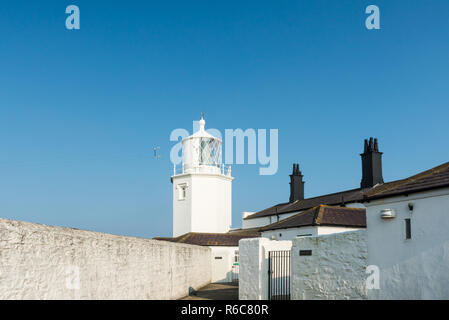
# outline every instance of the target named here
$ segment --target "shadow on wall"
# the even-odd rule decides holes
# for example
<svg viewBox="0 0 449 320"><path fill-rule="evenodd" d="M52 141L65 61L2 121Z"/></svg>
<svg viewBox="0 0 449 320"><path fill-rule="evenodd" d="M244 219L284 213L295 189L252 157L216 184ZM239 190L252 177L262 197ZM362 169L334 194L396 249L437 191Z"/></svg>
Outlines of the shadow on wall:
<svg viewBox="0 0 449 320"><path fill-rule="evenodd" d="M227 275L223 278L215 281L212 283L227 283L225 284L231 283L238 284L238 272L230 271L229 271L225 274Z"/></svg>

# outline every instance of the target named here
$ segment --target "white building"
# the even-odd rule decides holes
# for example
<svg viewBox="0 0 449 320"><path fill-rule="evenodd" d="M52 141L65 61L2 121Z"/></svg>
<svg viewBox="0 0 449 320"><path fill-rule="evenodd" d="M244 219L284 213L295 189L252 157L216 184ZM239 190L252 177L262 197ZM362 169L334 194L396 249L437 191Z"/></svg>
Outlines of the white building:
<svg viewBox="0 0 449 320"><path fill-rule="evenodd" d="M351 232L322 236L294 239L292 249L292 299L449 299L449 162L405 179L379 185L366 193L362 203L366 206L367 224L366 231ZM309 256L302 256L297 252L305 248L314 254Z"/></svg>
<svg viewBox="0 0 449 320"><path fill-rule="evenodd" d="M205 131L205 121L202 117L199 123L199 131L182 140L182 163L181 170L178 174L175 167L174 174L171 178L173 186L173 238L191 232L226 233L231 229L232 205L232 179L230 166L226 171L221 161L222 155L222 141Z"/></svg>
<svg viewBox="0 0 449 320"><path fill-rule="evenodd" d="M238 241L241 239L261 236L259 232L251 230L231 230L232 220L232 183L234 179L231 175L231 170L230 166L226 168L222 163L222 141L205 131L205 121L202 115L199 124L199 130L192 135L182 140L182 162L180 170L174 169L174 173L171 179L173 186L173 238L158 237L154 239L211 247L212 253L212 282L232 282L238 280Z"/></svg>
<svg viewBox="0 0 449 320"><path fill-rule="evenodd" d="M259 229L263 237L273 240L292 240L298 237L317 236L357 230L366 228L366 222L365 209L359 208L354 208L320 205L289 217Z"/></svg>
<svg viewBox="0 0 449 320"><path fill-rule="evenodd" d="M267 245L276 242L291 242L291 298L299 299L449 299L449 162L405 179L384 183L382 175L382 154L379 150L377 140L366 140L362 157L362 178L360 188L306 199L303 194L304 184L299 167L295 164L291 178L290 201L253 213L243 213L243 224L244 228L256 228L261 231L264 238L287 241L258 242L254 240L242 240L241 252L263 260L269 254L259 255ZM244 260L242 255L241 278L242 298L266 298L267 267L260 263L253 263L254 258ZM344 232L363 228L359 221L366 216L366 231ZM327 221L319 218L321 208L328 208ZM369 274L374 279L371 288L364 285Z"/></svg>
<svg viewBox="0 0 449 320"><path fill-rule="evenodd" d="M368 265L376 265L379 269L379 289L369 290L367 298L374 299L449 299L449 162L406 179L382 185L369 192L364 203L367 213L367 221Z"/></svg>

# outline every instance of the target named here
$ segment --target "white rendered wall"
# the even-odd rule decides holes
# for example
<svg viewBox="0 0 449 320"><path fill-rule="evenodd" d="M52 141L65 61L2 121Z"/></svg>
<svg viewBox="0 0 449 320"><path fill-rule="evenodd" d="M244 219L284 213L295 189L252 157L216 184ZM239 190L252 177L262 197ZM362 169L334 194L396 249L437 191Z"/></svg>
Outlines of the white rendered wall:
<svg viewBox="0 0 449 320"><path fill-rule="evenodd" d="M362 229L365 229L363 228L359 228L341 227L323 226L319 226L318 229L318 235L325 235L339 233L343 232L354 231Z"/></svg>
<svg viewBox="0 0 449 320"><path fill-rule="evenodd" d="M235 252L240 248L236 247L227 247L211 246L212 272L212 278L211 282L216 283L225 283L232 282L233 278L233 272L239 269L233 269L233 265L235 261ZM222 259L216 259L220 257Z"/></svg>
<svg viewBox="0 0 449 320"><path fill-rule="evenodd" d="M369 264L376 265L380 268L380 290L369 290L369 299L449 299L449 188L434 191L387 199L373 201L367 204L368 259ZM380 218L380 209L394 209L397 215L395 219L385 220ZM412 239L405 240L405 218L411 218L411 229ZM409 210L408 203L413 203L414 207L413 211Z"/></svg>
<svg viewBox="0 0 449 320"><path fill-rule="evenodd" d="M338 227L326 226L306 226L302 227L284 229L270 230L262 232L262 237L270 239L281 240L292 240L296 238L296 237L313 236L331 234L352 231L359 230L359 228Z"/></svg>
<svg viewBox="0 0 449 320"><path fill-rule="evenodd" d="M278 220L276 215L275 215L264 217L250 219L244 220L246 219L242 219L242 229L254 228L259 227L266 226L272 223L274 223L287 218L291 216L295 215L300 212L295 212L291 213L281 214L279 216L279 220Z"/></svg>
<svg viewBox="0 0 449 320"><path fill-rule="evenodd" d="M232 222L232 178L220 175L208 175L194 174L192 177L192 232L226 233L230 230Z"/></svg>
<svg viewBox="0 0 449 320"><path fill-rule="evenodd" d="M67 228L53 227L31 223L0 219L0 300L10 299L177 299L188 295L190 288L197 289L211 282L211 249L205 247L114 235Z"/></svg>
<svg viewBox="0 0 449 320"><path fill-rule="evenodd" d="M346 207L353 208L359 208L364 209L366 208L364 204L356 202L357 203L354 203L346 204Z"/></svg>
<svg viewBox="0 0 449 320"><path fill-rule="evenodd" d="M239 300L264 300L268 299L268 252L276 250L290 250L292 245L292 241L274 241L264 238L254 238L250 239L243 239L239 241L240 262L239 283Z"/></svg>
<svg viewBox="0 0 449 320"><path fill-rule="evenodd" d="M232 177L216 174L199 174L185 174L172 177L173 181L173 236L176 237L191 232L224 233L230 231L232 220ZM178 186L185 183L187 187L186 197L183 201L178 199Z"/></svg>
<svg viewBox="0 0 449 320"><path fill-rule="evenodd" d="M261 242L263 238L254 238L250 239L239 240L240 265L239 276L239 300L261 300L261 276L260 271L262 267L262 263L261 259L262 255L262 249Z"/></svg>
<svg viewBox="0 0 449 320"><path fill-rule="evenodd" d="M263 218L246 219L248 220L242 219L242 229L256 228L259 227L265 226L271 223L269 217L261 217Z"/></svg>
<svg viewBox="0 0 449 320"><path fill-rule="evenodd" d="M355 231L310 237L296 238L293 242L291 253L291 298L295 300L362 299L367 299L365 282L366 282L367 251L366 234L366 230ZM312 255L308 256L299 254L300 250L312 250Z"/></svg>
<svg viewBox="0 0 449 320"><path fill-rule="evenodd" d="M173 237L175 237L188 233L192 228L191 209L192 211L192 180L190 175L180 175L178 176L172 177L173 203ZM179 190L180 185L186 185L186 195L185 199L181 200L179 198Z"/></svg>
<svg viewBox="0 0 449 320"><path fill-rule="evenodd" d="M262 232L262 237L272 240L274 236L274 240L292 240L298 236L313 236L318 235L318 227L316 226L307 226L305 227L284 229L270 230Z"/></svg>

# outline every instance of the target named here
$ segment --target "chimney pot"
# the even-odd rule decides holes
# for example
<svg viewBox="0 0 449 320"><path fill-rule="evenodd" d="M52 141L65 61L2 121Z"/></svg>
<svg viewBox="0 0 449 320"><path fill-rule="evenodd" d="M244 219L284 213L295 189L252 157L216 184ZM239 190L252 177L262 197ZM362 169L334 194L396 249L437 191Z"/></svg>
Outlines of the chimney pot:
<svg viewBox="0 0 449 320"><path fill-rule="evenodd" d="M303 200L304 198L304 185L303 176L299 168L299 164L293 164L293 170L291 175L290 176L290 197L289 202L291 203L298 200Z"/></svg>
<svg viewBox="0 0 449 320"><path fill-rule="evenodd" d="M367 139L364 140L364 153L361 154L362 162L362 173L361 188L371 188L377 184L384 183L382 175L382 152L379 152L378 144L378 140L371 137L369 140L369 145Z"/></svg>

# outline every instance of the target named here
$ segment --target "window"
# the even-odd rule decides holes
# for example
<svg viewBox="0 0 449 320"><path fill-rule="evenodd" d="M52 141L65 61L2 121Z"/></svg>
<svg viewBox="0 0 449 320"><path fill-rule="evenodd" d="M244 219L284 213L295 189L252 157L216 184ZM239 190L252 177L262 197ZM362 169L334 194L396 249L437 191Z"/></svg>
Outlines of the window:
<svg viewBox="0 0 449 320"><path fill-rule="evenodd" d="M312 234L300 234L295 237L305 237L312 236Z"/></svg>
<svg viewBox="0 0 449 320"><path fill-rule="evenodd" d="M187 186L186 184L182 184L178 185L178 200L185 200L186 196L186 192Z"/></svg>
<svg viewBox="0 0 449 320"><path fill-rule="evenodd" d="M411 220L410 218L406 218L405 221L405 238L407 239L411 239Z"/></svg>

